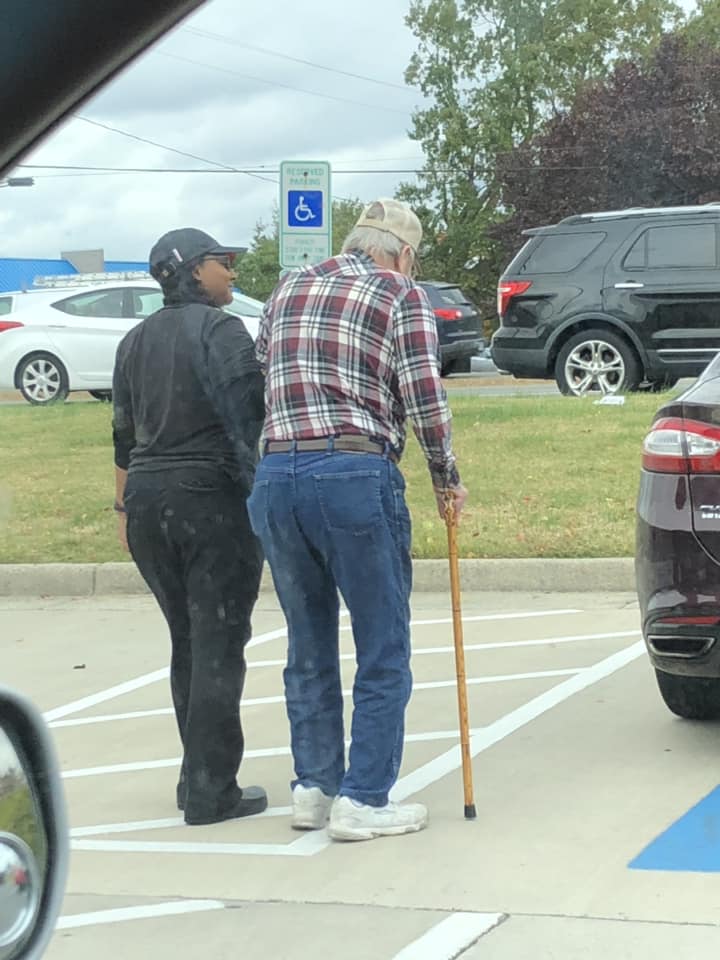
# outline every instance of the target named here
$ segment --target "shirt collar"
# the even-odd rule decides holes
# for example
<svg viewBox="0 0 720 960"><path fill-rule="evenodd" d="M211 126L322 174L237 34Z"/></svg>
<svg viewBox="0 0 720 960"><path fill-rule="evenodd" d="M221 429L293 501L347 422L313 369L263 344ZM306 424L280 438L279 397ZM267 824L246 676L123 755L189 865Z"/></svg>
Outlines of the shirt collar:
<svg viewBox="0 0 720 960"><path fill-rule="evenodd" d="M380 269L370 254L364 251L357 249L351 249L346 252L346 256L351 257L364 267L368 272L375 271Z"/></svg>

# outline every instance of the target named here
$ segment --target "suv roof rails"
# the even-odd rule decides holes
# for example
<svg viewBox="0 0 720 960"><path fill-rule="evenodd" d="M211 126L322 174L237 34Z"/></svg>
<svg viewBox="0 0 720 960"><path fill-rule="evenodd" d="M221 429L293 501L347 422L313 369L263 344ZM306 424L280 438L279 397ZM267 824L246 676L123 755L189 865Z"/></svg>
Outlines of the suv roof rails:
<svg viewBox="0 0 720 960"><path fill-rule="evenodd" d="M720 208L720 200L700 205L675 206L657 207L633 207L620 210L588 213L572 215L559 221L562 224L575 224L599 220L614 219L633 216L657 216L669 214L691 214L717 212L712 208Z"/></svg>

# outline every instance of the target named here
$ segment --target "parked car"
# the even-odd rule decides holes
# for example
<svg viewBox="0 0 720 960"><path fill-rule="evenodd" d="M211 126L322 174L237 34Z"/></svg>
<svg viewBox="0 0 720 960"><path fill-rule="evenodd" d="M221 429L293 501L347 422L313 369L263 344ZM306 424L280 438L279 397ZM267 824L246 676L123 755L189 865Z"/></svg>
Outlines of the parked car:
<svg viewBox="0 0 720 960"><path fill-rule="evenodd" d="M641 480L637 506L636 575L643 633L662 697L669 708L681 717L706 720L720 718L720 356L716 356L698 380L682 395L665 403L656 413L652 427L643 444Z"/></svg>
<svg viewBox="0 0 720 960"><path fill-rule="evenodd" d="M49 288L9 294L10 311L0 317L0 390L18 389L29 403L39 405L60 401L73 391L87 391L98 399L109 400L117 344L131 328L162 306L163 300L159 285L150 276L138 273L128 280L129 274L107 274L91 283L87 277L60 278ZM256 337L263 303L235 292L233 303L226 308L241 317L252 336Z"/></svg>
<svg viewBox="0 0 720 960"><path fill-rule="evenodd" d="M480 352L486 346L482 335L481 318L478 309L456 284L440 282L422 281L418 284L424 288L428 295L436 317L440 347L441 375L470 371L471 358Z"/></svg>
<svg viewBox="0 0 720 960"><path fill-rule="evenodd" d="M582 395L590 391L612 393L634 390L642 385L659 390L675 384L679 378L698 375L720 348L720 263L718 259L719 204L700 206L635 209L571 216L554 225L525 231L529 239L509 265L498 284L498 311L501 325L492 338L492 357L498 368L520 378L555 378L563 394Z"/></svg>

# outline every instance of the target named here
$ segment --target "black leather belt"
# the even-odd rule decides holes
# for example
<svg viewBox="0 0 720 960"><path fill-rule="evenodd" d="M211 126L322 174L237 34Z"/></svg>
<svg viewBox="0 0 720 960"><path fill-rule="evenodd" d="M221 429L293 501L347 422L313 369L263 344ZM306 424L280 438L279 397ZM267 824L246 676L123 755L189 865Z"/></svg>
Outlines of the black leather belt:
<svg viewBox="0 0 720 960"><path fill-rule="evenodd" d="M350 435L320 438L291 440L271 440L265 441L264 450L266 454L296 451L301 452L318 452L369 453L386 456L394 462L398 464L399 458L395 451L387 444L382 441L360 435Z"/></svg>

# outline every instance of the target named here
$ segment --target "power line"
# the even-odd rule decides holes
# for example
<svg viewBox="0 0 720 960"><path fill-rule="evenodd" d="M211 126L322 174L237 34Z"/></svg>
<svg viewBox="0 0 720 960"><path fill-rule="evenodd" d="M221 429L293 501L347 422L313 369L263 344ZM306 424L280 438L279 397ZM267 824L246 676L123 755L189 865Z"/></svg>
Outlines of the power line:
<svg viewBox="0 0 720 960"><path fill-rule="evenodd" d="M251 176L256 176L261 172L272 174L279 174L279 170L264 168L250 168L228 167L224 169L190 168L128 167L95 166L44 164L20 164L19 167L36 170L58 170L81 171L78 175L85 173L132 174L210 174L214 175L231 174L241 174ZM374 168L339 170L333 169L333 176L352 175L397 174L414 174L425 172L425 168ZM451 172L443 170L435 170L436 173ZM269 182L278 183L274 179Z"/></svg>
<svg viewBox="0 0 720 960"><path fill-rule="evenodd" d="M123 136L130 139L143 143L201 162L211 164L231 172L241 172L232 167L220 162L189 153L131 133L116 127L76 114L74 118L89 124ZM245 175L261 180L277 184L278 181L255 173L248 173Z"/></svg>
<svg viewBox="0 0 720 960"><path fill-rule="evenodd" d="M340 75L369 82L376 84L406 91L413 89L410 85L403 85L384 80L339 69L263 47L243 42L233 37L227 37L214 32L186 26L183 31L205 38L210 39L286 60Z"/></svg>
<svg viewBox="0 0 720 960"><path fill-rule="evenodd" d="M309 90L280 82L245 74L223 67L160 51L159 55L178 61L212 70L242 79L287 89L291 91L364 108L408 116L409 110L400 110L390 107L369 104L351 99L339 97L330 94Z"/></svg>

